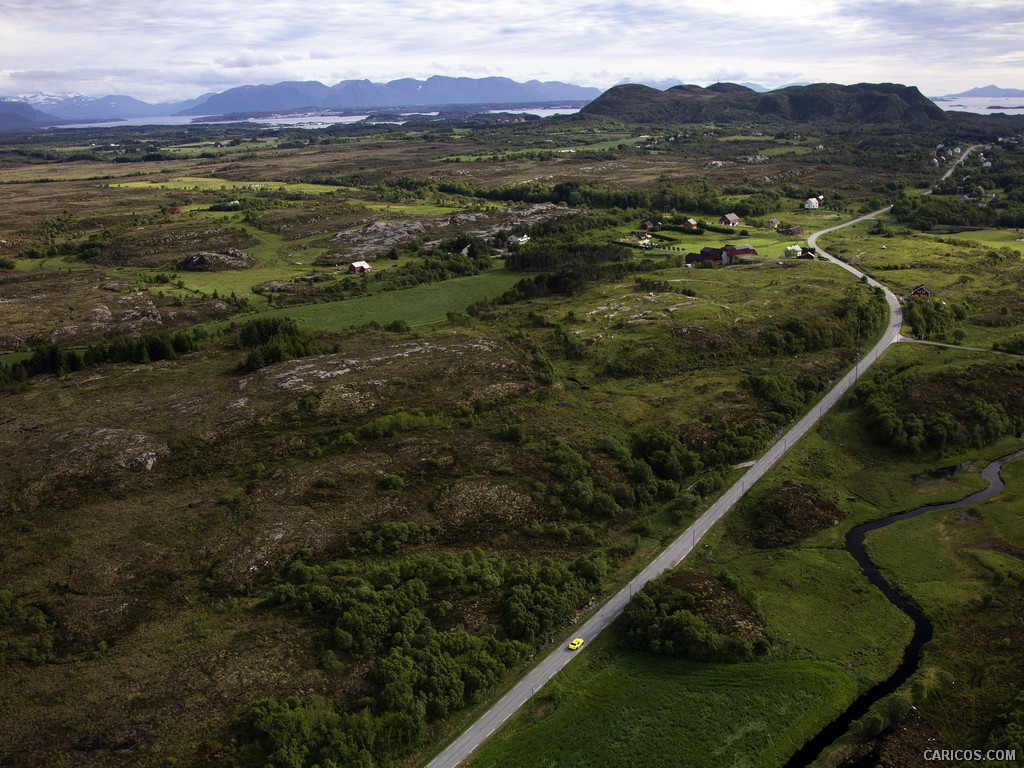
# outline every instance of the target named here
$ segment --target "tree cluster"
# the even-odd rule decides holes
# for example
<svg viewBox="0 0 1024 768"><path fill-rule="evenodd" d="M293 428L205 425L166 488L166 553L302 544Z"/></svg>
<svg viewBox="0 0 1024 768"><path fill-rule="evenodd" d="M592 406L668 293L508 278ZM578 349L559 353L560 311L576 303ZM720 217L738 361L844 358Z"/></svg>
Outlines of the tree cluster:
<svg viewBox="0 0 1024 768"><path fill-rule="evenodd" d="M0 383L15 381L22 382L31 377L41 374L61 375L106 363L130 362L135 363L147 363L159 360L176 359L179 355L196 350L196 343L192 335L182 330L174 333L162 332L134 337L119 336L109 341L90 344L84 350L68 349L52 343L43 344L35 348L29 358L10 366L0 366Z"/></svg>
<svg viewBox="0 0 1024 768"><path fill-rule="evenodd" d="M908 299L904 316L906 322L910 325L912 333L919 338L925 338L937 341L961 341L965 334L959 323L968 316L967 306L958 303L952 304L931 297L913 296Z"/></svg>
<svg viewBox="0 0 1024 768"><path fill-rule="evenodd" d="M702 584L700 589L693 589L693 582L680 578L680 574L671 572L649 583L631 599L618 623L623 643L627 648L700 661L723 662L751 661L757 652L767 650L767 641L761 632L756 633L756 644L735 629L735 621L730 622L720 613L739 610L747 614L747 624L752 627L755 614L741 598L730 590L719 580L710 580L713 586ZM726 623L733 623L730 631L721 631Z"/></svg>
<svg viewBox="0 0 1024 768"><path fill-rule="evenodd" d="M238 344L242 347L250 350L240 366L241 370L250 372L266 366L292 359L311 355L322 354L325 350L314 332L301 327L293 318L270 318L253 319L237 328Z"/></svg>
<svg viewBox="0 0 1024 768"><path fill-rule="evenodd" d="M977 366L959 373L955 381L940 381L926 375L890 377L878 373L857 385L854 394L864 424L873 442L903 453L917 454L932 452L941 455L950 450L985 446L1006 435L1020 434L1024 429L1024 407L1013 385L1024 370L1024 364L1014 362L997 365ZM935 390L933 405L926 405L919 395L926 390ZM985 390L986 397L981 397L981 389ZM956 391L941 391L951 387Z"/></svg>
<svg viewBox="0 0 1024 768"><path fill-rule="evenodd" d="M509 560L474 550L462 554L412 555L395 562L371 567L356 576L349 561L334 561L319 565L307 563L308 552L291 564L267 601L310 616L324 628L325 666L332 667L351 659L368 660L374 692L343 714L321 700L260 701L235 721L235 729L247 742L246 750L258 756L262 764L284 768L384 764L422 738L429 723L482 700L488 690L525 659L530 649L570 619L599 587L607 568L602 555L582 556L569 567L550 560ZM479 634L469 634L458 617L465 601L492 603L501 625L489 625ZM378 540L409 540L418 530L379 529L359 541L375 550Z"/></svg>

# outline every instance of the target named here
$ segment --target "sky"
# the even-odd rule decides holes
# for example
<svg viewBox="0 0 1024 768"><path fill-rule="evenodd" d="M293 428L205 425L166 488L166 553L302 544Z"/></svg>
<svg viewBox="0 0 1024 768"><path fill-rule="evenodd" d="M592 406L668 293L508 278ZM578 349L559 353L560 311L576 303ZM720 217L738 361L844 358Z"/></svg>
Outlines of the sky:
<svg viewBox="0 0 1024 768"><path fill-rule="evenodd" d="M805 82L896 82L918 87L927 96L942 96L989 84L1024 89L1024 0L729 0L394 0L173 0L4 0L0 20L0 95L81 93L90 96L125 94L150 102L181 100L242 85L313 79L331 85L345 79L388 80L435 75L550 80L607 88L619 82L683 82L704 85L720 81L756 83L769 88Z"/></svg>

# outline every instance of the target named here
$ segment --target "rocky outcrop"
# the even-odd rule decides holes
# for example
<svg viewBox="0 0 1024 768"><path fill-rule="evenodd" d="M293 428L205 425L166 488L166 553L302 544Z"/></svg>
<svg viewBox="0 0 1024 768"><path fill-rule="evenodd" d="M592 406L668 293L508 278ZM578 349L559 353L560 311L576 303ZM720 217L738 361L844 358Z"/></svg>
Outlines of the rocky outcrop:
<svg viewBox="0 0 1024 768"><path fill-rule="evenodd" d="M222 253L204 252L199 252L182 260L179 264L179 269L187 271L219 271L249 269L255 266L257 260L240 250L231 248Z"/></svg>

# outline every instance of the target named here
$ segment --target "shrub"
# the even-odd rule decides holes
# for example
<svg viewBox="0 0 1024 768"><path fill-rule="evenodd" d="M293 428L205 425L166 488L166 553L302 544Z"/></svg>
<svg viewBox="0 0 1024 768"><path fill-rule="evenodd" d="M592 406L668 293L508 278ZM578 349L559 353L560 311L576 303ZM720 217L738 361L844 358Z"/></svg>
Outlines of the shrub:
<svg viewBox="0 0 1024 768"><path fill-rule="evenodd" d="M379 489L386 492L391 491L401 491L405 486L405 482L402 477L394 474L387 474L378 484Z"/></svg>

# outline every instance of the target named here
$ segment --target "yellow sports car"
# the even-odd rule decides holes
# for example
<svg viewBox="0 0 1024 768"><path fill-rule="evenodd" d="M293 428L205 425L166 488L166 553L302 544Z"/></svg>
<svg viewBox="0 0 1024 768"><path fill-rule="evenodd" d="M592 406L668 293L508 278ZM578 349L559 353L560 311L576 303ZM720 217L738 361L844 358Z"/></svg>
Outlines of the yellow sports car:
<svg viewBox="0 0 1024 768"><path fill-rule="evenodd" d="M575 638L570 642L568 646L570 650L577 650L583 645L584 641L582 638Z"/></svg>

